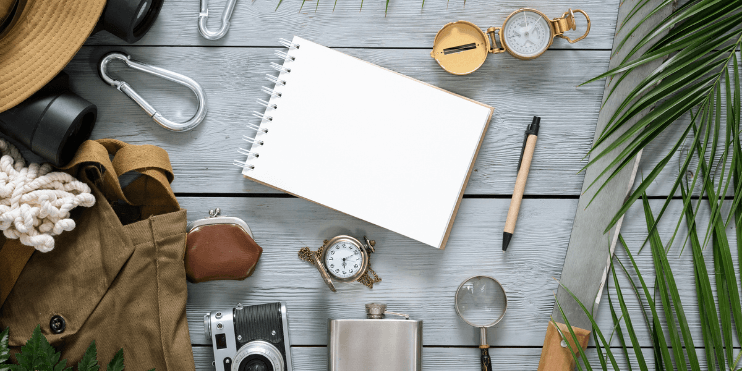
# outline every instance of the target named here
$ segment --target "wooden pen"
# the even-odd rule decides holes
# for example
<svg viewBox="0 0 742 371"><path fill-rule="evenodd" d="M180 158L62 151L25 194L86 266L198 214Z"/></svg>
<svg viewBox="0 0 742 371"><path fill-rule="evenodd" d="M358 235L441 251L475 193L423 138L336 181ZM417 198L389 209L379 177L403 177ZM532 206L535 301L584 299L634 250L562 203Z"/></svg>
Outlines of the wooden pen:
<svg viewBox="0 0 742 371"><path fill-rule="evenodd" d="M526 129L523 145L518 167L518 172L510 206L508 212L503 235L502 251L506 251L514 232L518 215L528 176L537 140L540 123L540 117L534 116L532 123Z"/></svg>

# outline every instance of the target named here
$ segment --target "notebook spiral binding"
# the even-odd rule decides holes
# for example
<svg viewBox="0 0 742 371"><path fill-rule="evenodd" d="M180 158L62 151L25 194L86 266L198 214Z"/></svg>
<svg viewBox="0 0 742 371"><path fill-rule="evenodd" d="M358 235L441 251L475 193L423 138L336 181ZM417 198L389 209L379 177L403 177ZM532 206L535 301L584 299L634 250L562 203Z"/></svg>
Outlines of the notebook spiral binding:
<svg viewBox="0 0 742 371"><path fill-rule="evenodd" d="M285 64L295 61L296 57L289 54L292 50L300 49L300 45L285 39L279 39L279 43L288 49L288 52L280 51L275 51L274 55L280 58L284 61L284 65L272 62L270 63L270 67L279 72L279 76L274 76L270 74L266 74L265 78L270 81L275 85L273 89L263 86L260 90L271 97L267 100L257 99L258 103L265 108L264 113L253 111L251 115L261 120L258 124L248 123L246 127L256 131L255 136L251 137L243 134L243 140L250 144L250 149L243 148L239 148L238 152L243 155L247 156L244 161L238 160L234 160L234 165L250 170L255 169L254 161L260 157L258 149L264 144L264 140L258 138L268 134L269 129L263 125L273 122L273 118L268 111L278 109L278 104L274 101L281 98L282 94L279 88L286 85L286 80L280 78L282 74L290 74L292 69Z"/></svg>

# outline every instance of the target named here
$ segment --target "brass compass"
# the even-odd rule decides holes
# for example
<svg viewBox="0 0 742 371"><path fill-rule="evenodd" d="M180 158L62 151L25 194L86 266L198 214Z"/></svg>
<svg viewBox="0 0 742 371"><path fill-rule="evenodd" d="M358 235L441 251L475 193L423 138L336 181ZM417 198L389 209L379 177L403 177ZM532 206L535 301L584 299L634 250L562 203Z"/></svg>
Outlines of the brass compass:
<svg viewBox="0 0 742 371"><path fill-rule="evenodd" d="M515 57L524 60L532 59L539 56L550 47L555 37L561 37L571 43L575 43L585 38L590 30L590 19L584 11L571 9L558 18L550 19L544 14L537 10L528 8L522 8L508 15L501 27L490 27L486 32L470 22L464 21L459 21L446 24L436 35L431 55L443 69L452 74L463 75L471 73L478 69L485 61L489 53L497 54L506 51ZM583 14L587 21L587 29L583 35L575 39L565 36L564 32L576 29L576 25L574 13Z"/></svg>

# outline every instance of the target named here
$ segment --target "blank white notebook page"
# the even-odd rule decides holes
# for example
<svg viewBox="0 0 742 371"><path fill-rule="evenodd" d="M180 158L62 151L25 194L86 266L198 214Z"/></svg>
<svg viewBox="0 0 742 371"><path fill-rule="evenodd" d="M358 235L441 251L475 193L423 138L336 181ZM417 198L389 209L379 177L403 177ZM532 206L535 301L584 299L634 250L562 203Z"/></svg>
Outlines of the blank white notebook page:
<svg viewBox="0 0 742 371"><path fill-rule="evenodd" d="M287 52L294 60L289 59L282 65L287 69L277 77L286 84L277 83L275 89L282 96L271 98L270 103L277 106L267 108L261 128L269 130L255 135L256 142L251 149L259 157L249 156L243 173L246 177L345 213L435 247L443 248L459 201L492 113L492 108L295 36L292 42L300 47Z"/></svg>

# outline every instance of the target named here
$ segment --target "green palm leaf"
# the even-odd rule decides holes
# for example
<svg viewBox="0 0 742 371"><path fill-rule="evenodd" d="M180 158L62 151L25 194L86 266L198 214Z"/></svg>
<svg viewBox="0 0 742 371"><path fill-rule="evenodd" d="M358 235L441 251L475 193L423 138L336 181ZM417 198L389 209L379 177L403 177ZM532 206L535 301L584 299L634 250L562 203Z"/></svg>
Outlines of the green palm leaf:
<svg viewBox="0 0 742 371"><path fill-rule="evenodd" d="M690 0L643 35L634 34L646 21L667 8L673 1L638 0L618 30L629 29L619 42L613 55L632 44L620 64L585 83L612 78L605 101L622 85L632 80L626 77L639 67L653 61L663 61L644 78L633 86L615 110L589 152L590 159L585 168L596 165L609 154L617 156L600 171L599 180L587 185L586 190L596 186L595 196L648 146L670 130L681 134L659 161L637 185L605 230L609 231L638 199L642 199L648 234L639 251L647 244L651 250L655 282L654 287L646 285L633 255L619 234L619 239L630 264L626 266L616 257L611 266L614 288L608 299L613 325L627 358L629 346L635 350L633 356L643 371L647 367L632 316L616 273L622 270L639 301L641 314L651 336L655 369L700 370L701 365L675 278L679 274L692 274L696 291L706 370L737 370L742 351L735 351L734 345L742 340L742 302L740 295L742 268L736 269L727 229L732 220L736 229L738 257L742 256L742 100L739 66L736 51L742 49L742 0ZM678 158L678 172L656 217L651 209L645 192L672 160ZM684 220L687 232L683 246L689 246L693 261L692 272L673 272L668 254ZM658 224L678 192L682 197L682 212L666 245L660 239ZM595 335L595 341L602 369L610 367L603 355L609 348ZM709 212L705 236L700 236L697 230L702 208ZM707 268L703 251L707 244L711 250L713 272ZM637 17L641 10L643 18L629 25L630 20ZM585 362L585 357L578 353L574 358ZM660 4L648 9L649 4Z"/></svg>
<svg viewBox="0 0 742 371"><path fill-rule="evenodd" d="M592 149L593 155L587 166L592 166L600 159L609 153L623 147L613 162L602 171L601 178L604 184L618 174L636 154L658 137L676 121L696 107L710 107L705 112L709 115L717 111L721 112L724 102L714 100L722 86L722 82L729 80L727 69L735 56L734 50L742 45L742 33L736 26L742 19L742 1L733 2L736 7L732 8L729 2L697 1L692 3L703 7L684 8L685 19L695 22L711 22L709 14L713 15L725 10L740 9L735 13L704 28L709 31L689 36L681 32L673 34L679 41L671 37L663 39L667 46L646 53L633 61L626 62L596 78L610 76L623 72L629 72L638 65L666 56L672 50L677 52L636 86L614 113ZM632 194L627 203L614 217L607 230L613 226L646 188L646 186ZM635 118L640 118L620 135L617 130ZM661 170L668 163L662 160L654 170ZM718 141L719 130L714 130L713 141ZM702 18L698 20L687 15L692 14ZM642 113L652 107L656 107L647 114ZM734 90L739 90L739 84L734 84ZM716 150L716 145L711 145L712 153ZM739 115L739 111L730 110L735 115ZM652 171L655 178L660 171ZM676 181L672 191L678 190ZM729 156L728 146L724 152ZM595 194L601 193L602 186ZM678 143L686 137L682 136ZM597 149L603 143L607 144ZM727 180L731 177L724 175Z"/></svg>

